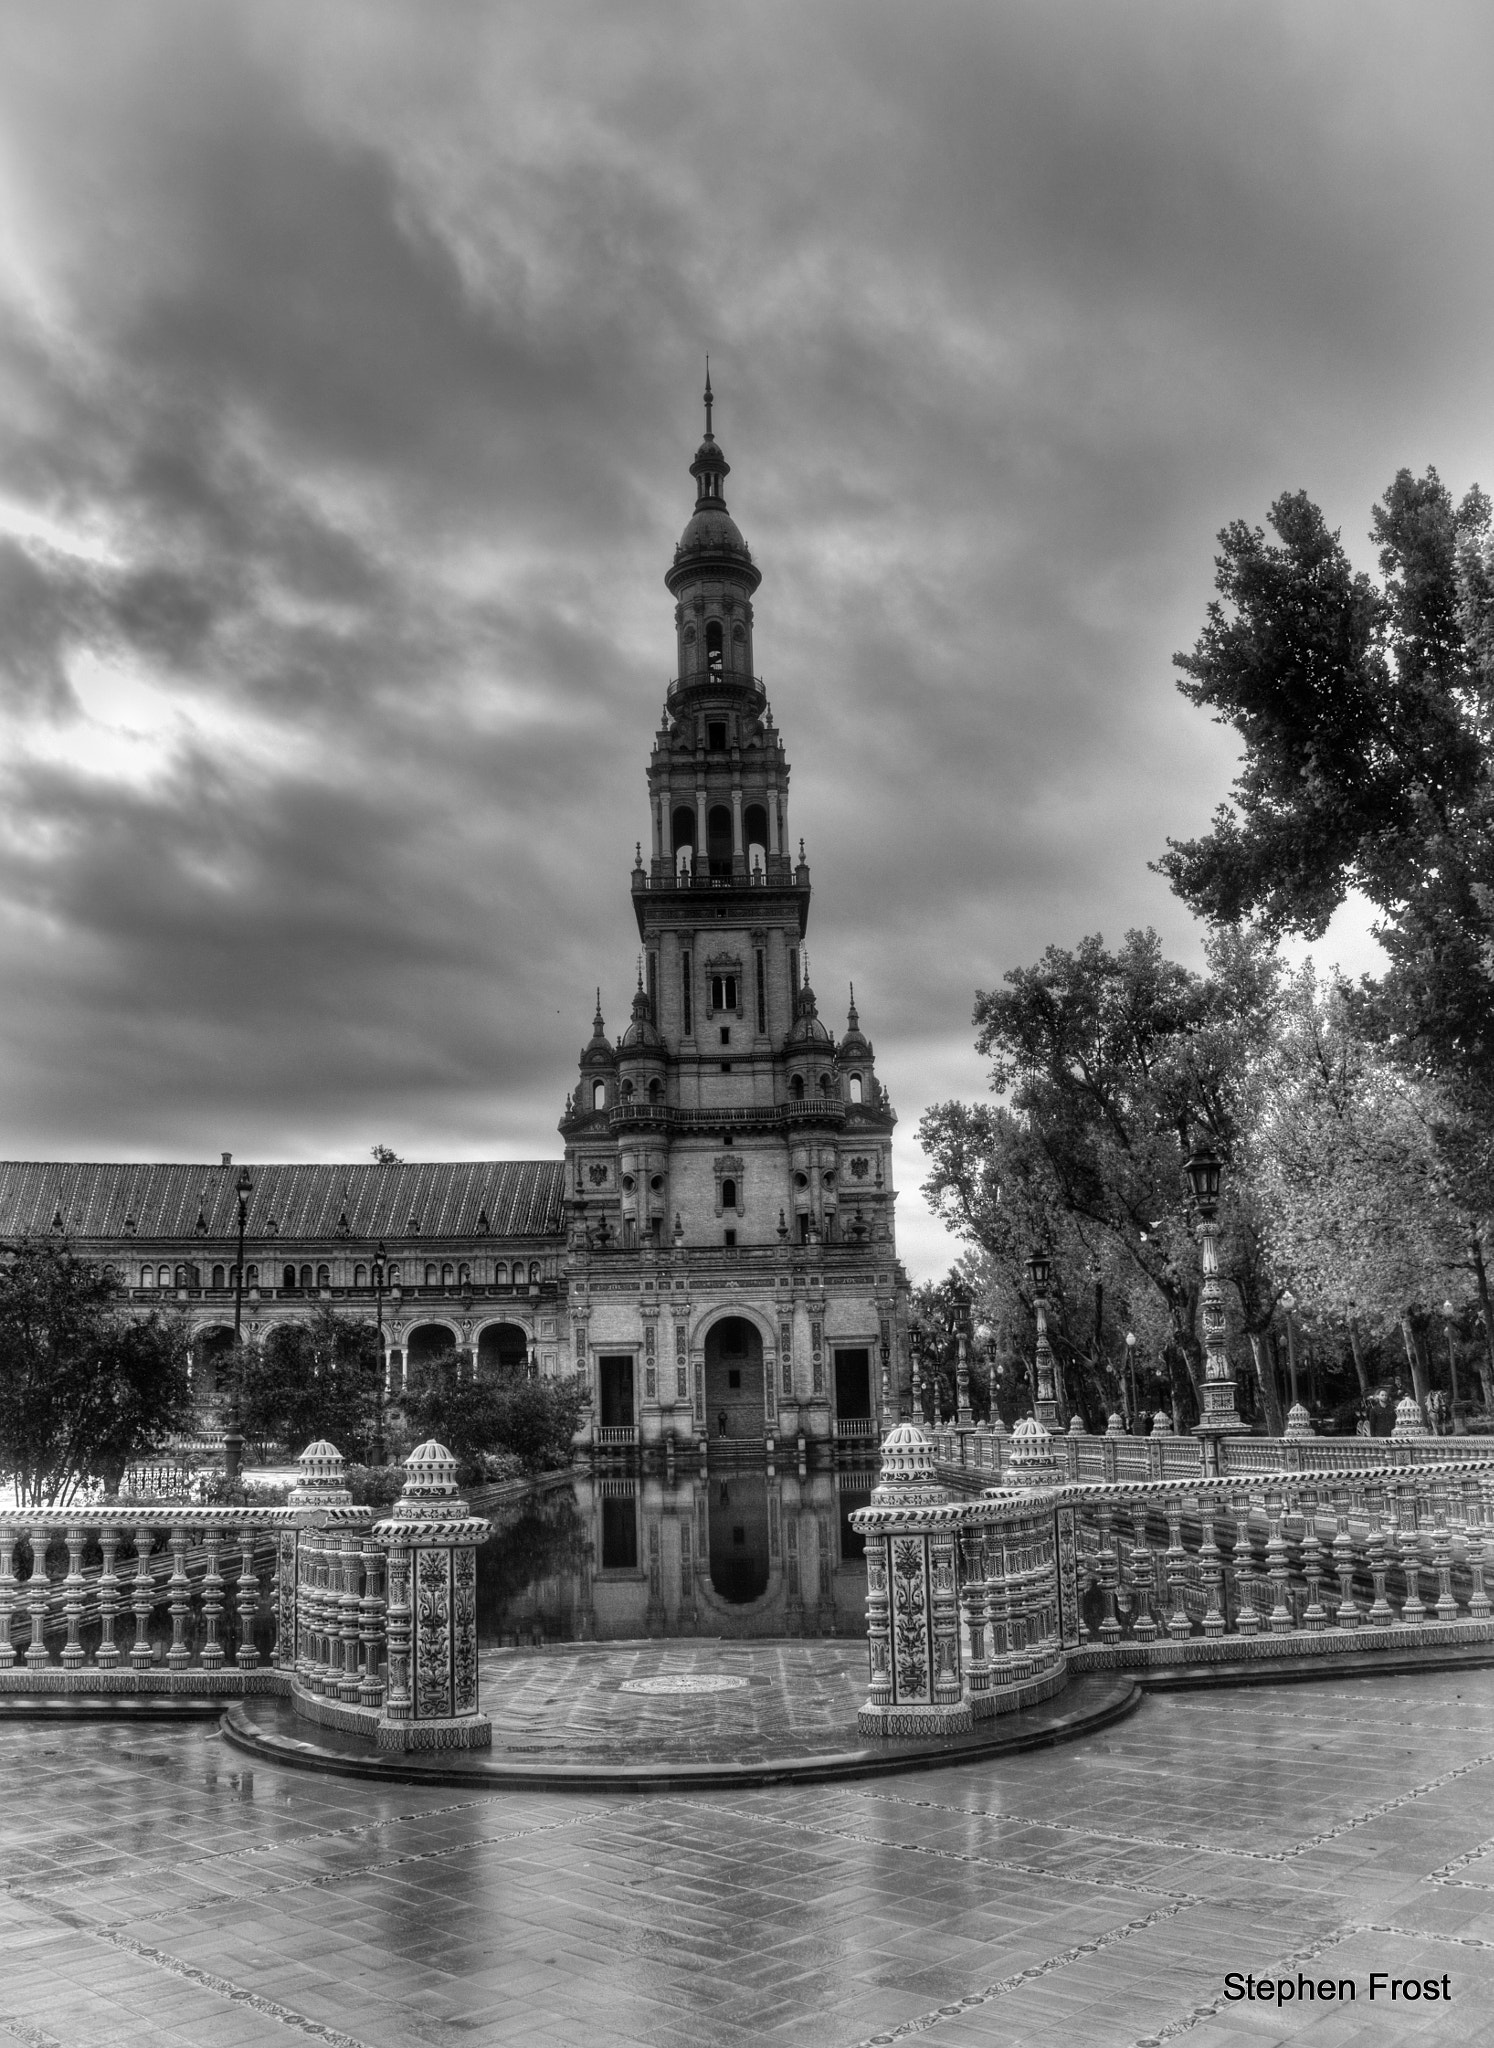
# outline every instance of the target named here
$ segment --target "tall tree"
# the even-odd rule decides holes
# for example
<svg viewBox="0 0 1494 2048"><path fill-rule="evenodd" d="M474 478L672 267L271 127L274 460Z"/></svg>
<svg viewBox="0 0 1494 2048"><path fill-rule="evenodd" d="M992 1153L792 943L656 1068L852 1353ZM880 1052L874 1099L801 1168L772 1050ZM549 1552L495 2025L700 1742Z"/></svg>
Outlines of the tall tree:
<svg viewBox="0 0 1494 2048"><path fill-rule="evenodd" d="M307 1324L277 1325L260 1345L247 1345L219 1367L226 1378L237 1374L241 1424L248 1437L283 1442L296 1454L313 1440L328 1439L349 1459L366 1462L374 1451L381 1411L383 1356L375 1325L339 1314L329 1304L321 1304Z"/></svg>
<svg viewBox="0 0 1494 2048"><path fill-rule="evenodd" d="M1475 488L1457 506L1433 469L1421 478L1400 470L1372 517L1381 581L1353 569L1339 539L1303 491L1282 496L1268 515L1276 540L1238 520L1221 532L1214 601L1195 649L1176 657L1183 693L1240 734L1245 760L1232 797L1202 839L1170 843L1158 866L1184 900L1213 923L1319 935L1351 887L1374 904L1390 967L1366 998L1401 1060L1456 1086L1467 1118L1488 1130L1494 1097L1494 542L1488 498ZM1489 1146L1476 1144L1462 1170L1488 1177Z"/></svg>
<svg viewBox="0 0 1494 2048"><path fill-rule="evenodd" d="M150 1451L189 1418L190 1399L185 1328L155 1313L141 1320L122 1313L114 1278L77 1259L68 1246L22 1240L0 1255L0 1466L14 1479L19 1504L59 1504L96 1480L115 1490L126 1464Z"/></svg>

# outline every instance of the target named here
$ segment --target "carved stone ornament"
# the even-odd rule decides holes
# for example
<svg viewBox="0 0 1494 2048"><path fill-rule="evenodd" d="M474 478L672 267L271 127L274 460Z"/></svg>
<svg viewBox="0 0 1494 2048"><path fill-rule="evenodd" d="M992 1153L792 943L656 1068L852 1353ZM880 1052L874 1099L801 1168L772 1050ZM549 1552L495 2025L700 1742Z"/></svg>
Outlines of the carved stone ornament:
<svg viewBox="0 0 1494 2048"><path fill-rule="evenodd" d="M1014 1426L1007 1464L1008 1484L1024 1488L1044 1488L1057 1485L1061 1480L1059 1464L1050 1433L1040 1421L1033 1417L1024 1417Z"/></svg>
<svg viewBox="0 0 1494 2048"><path fill-rule="evenodd" d="M913 1423L900 1423L890 1430L883 1443L880 1483L871 1496L873 1506L941 1504L948 1500L948 1492L937 1480L932 1446L926 1435Z"/></svg>
<svg viewBox="0 0 1494 2048"><path fill-rule="evenodd" d="M605 1162L596 1161L591 1163L588 1168L588 1177L591 1184L595 1186L605 1185L608 1179L609 1168Z"/></svg>

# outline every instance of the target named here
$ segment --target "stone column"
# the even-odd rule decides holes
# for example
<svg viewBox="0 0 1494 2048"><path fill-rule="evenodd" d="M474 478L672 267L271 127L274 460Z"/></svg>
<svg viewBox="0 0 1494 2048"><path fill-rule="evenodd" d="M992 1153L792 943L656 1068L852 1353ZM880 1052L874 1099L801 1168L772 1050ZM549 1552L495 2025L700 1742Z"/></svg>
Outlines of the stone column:
<svg viewBox="0 0 1494 2048"><path fill-rule="evenodd" d="M964 1697L954 1543L962 1515L935 1478L932 1446L924 1433L909 1423L891 1429L883 1445L882 1477L869 1506L850 1517L853 1526L866 1537L871 1684L867 1701L858 1712L858 1728L863 1735L898 1736L965 1732L973 1725L971 1705Z"/></svg>
<svg viewBox="0 0 1494 2048"><path fill-rule="evenodd" d="M491 1746L492 1725L479 1706L476 1611L476 1548L491 1531L487 1519L471 1516L455 1485L456 1461L441 1444L432 1439L417 1447L406 1461L406 1485L389 1518L376 1524L373 1534L388 1556L389 1687L376 1735L379 1748L403 1751L481 1748Z"/></svg>

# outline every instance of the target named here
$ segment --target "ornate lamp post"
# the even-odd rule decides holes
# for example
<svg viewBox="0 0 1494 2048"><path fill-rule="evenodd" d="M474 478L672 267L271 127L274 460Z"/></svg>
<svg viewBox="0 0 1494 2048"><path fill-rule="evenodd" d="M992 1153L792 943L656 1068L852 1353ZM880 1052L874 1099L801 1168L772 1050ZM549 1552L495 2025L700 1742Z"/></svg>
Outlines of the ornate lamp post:
<svg viewBox="0 0 1494 2048"><path fill-rule="evenodd" d="M246 1166L240 1169L235 1186L237 1205L237 1256L234 1271L235 1290L234 1329L235 1362L228 1423L224 1438L225 1478L230 1482L240 1478L243 1447L240 1402L242 1367L242 1312L244 1285L244 1256L248 1203L254 1184Z"/></svg>
<svg viewBox="0 0 1494 2048"><path fill-rule="evenodd" d="M914 1332L910 1337L912 1419L915 1424L921 1427L925 1419L923 1403L920 1368L922 1353L922 1340Z"/></svg>
<svg viewBox="0 0 1494 2048"><path fill-rule="evenodd" d="M1202 1315L1205 1349L1204 1413L1195 1431L1201 1438L1206 1474L1217 1475L1220 1469L1219 1439L1224 1435L1244 1433L1248 1427L1239 1417L1236 1407L1235 1381L1224 1343L1225 1321L1217 1258L1217 1212L1222 1174L1222 1162L1205 1141L1185 1164L1198 1214L1202 1256Z"/></svg>
<svg viewBox="0 0 1494 2048"><path fill-rule="evenodd" d="M1294 1312L1297 1305L1294 1295L1288 1290L1281 1295L1280 1304L1286 1321L1290 1392L1290 1406L1294 1407L1299 1404L1299 1391L1295 1344Z"/></svg>
<svg viewBox="0 0 1494 2048"><path fill-rule="evenodd" d="M372 1270L376 1301L376 1325L379 1357L377 1374L374 1449L376 1464L385 1463L384 1410L388 1392L388 1368L382 1321L382 1306L387 1256L386 1243L380 1239L376 1249Z"/></svg>
<svg viewBox="0 0 1494 2048"><path fill-rule="evenodd" d="M1057 1404L1052 1355L1047 1336L1046 1311L1051 1270L1051 1262L1045 1251L1032 1252L1026 1262L1026 1274L1033 1297L1036 1326L1036 1377L1035 1412L1038 1421L1049 1430L1057 1428Z"/></svg>
<svg viewBox="0 0 1494 2048"><path fill-rule="evenodd" d="M1137 1345L1135 1332L1127 1331L1125 1338L1129 1400L1128 1425L1133 1434L1135 1430L1136 1406L1135 1357Z"/></svg>
<svg viewBox="0 0 1494 2048"><path fill-rule="evenodd" d="M1446 1299L1442 1306L1448 1353L1452 1415L1452 1430L1454 1434L1466 1434L1466 1427L1457 1411L1459 1398L1454 1339L1455 1312L1451 1299Z"/></svg>
<svg viewBox="0 0 1494 2048"><path fill-rule="evenodd" d="M953 1291L955 1301L957 1352L956 1382L957 1394L956 1427L962 1430L973 1428L973 1417L969 1397L969 1365L968 1350L971 1297L963 1283L957 1283Z"/></svg>

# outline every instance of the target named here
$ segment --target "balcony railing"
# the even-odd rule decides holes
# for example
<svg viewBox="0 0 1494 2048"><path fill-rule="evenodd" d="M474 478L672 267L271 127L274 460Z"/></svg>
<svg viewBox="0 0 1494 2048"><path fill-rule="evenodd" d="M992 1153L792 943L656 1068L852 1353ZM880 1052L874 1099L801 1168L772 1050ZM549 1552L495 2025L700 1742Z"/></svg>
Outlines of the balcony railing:
<svg viewBox="0 0 1494 2048"><path fill-rule="evenodd" d="M490 1527L455 1498L455 1462L440 1445L428 1442L407 1459L405 1494L388 1520L353 1502L341 1487L342 1459L328 1444L313 1445L298 1461L301 1482L287 1507L92 1504L0 1511L0 1694L170 1695L211 1699L259 1692L286 1696L297 1712L389 1749L485 1746L492 1734L477 1700L475 1549ZM429 1597L446 1604L438 1620L450 1654L440 1670L411 1658L413 1580L421 1556L444 1552L436 1574L420 1573L422 1617ZM59 1548L66 1551L66 1575L54 1579L48 1566ZM25 1577L14 1569L24 1549L31 1555Z"/></svg>
<svg viewBox="0 0 1494 2048"><path fill-rule="evenodd" d="M596 1433L596 1442L600 1448L634 1448L638 1441L638 1431L636 1426L598 1426Z"/></svg>
<svg viewBox="0 0 1494 2048"><path fill-rule="evenodd" d="M737 1106L713 1109L683 1108L635 1097L613 1105L608 1112L609 1126L616 1127L633 1123L663 1124L680 1128L718 1128L792 1124L798 1122L845 1122L848 1105L840 1098L820 1094L811 1100L746 1107Z"/></svg>

